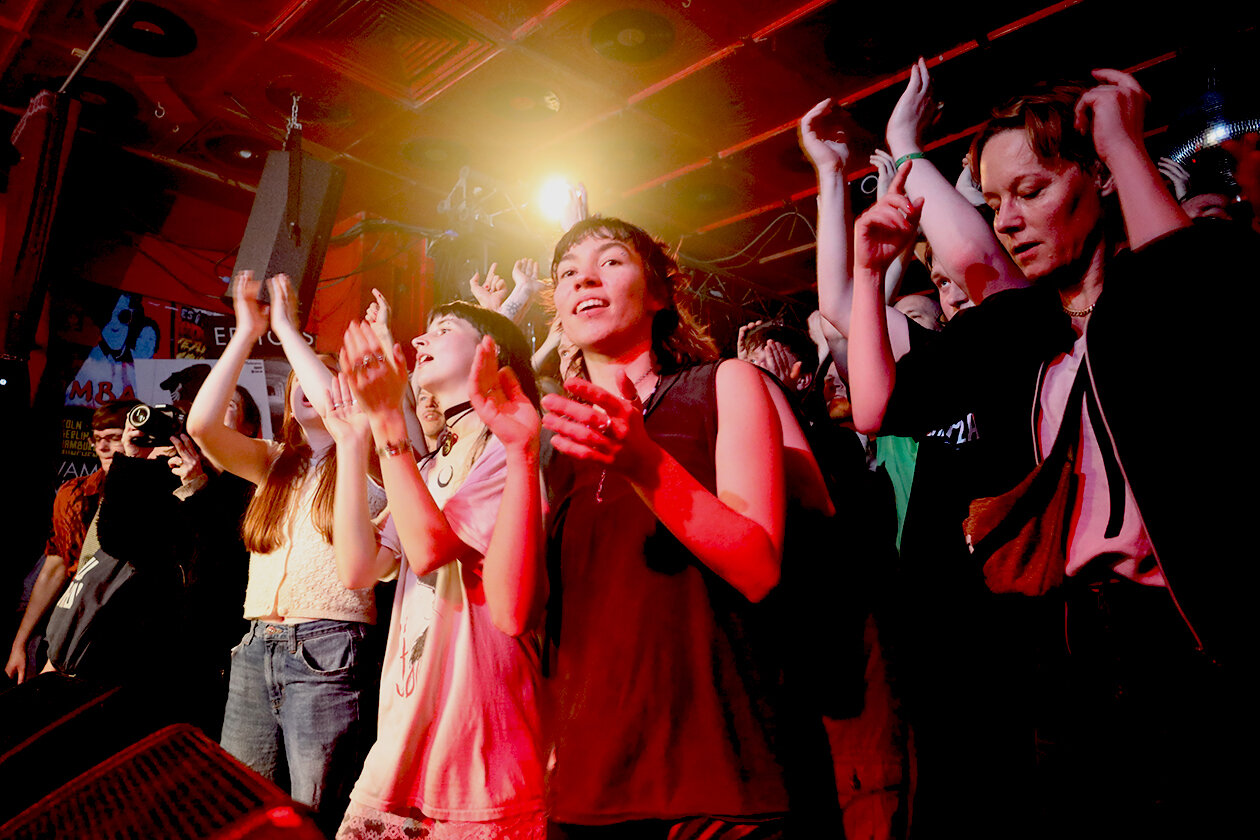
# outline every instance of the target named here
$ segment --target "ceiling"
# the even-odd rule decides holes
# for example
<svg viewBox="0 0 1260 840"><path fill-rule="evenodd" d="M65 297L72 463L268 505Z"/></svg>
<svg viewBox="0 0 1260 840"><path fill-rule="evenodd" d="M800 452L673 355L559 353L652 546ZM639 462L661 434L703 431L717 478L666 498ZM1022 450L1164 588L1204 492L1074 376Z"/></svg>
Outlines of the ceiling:
<svg viewBox="0 0 1260 840"><path fill-rule="evenodd" d="M830 95L846 106L858 161L872 150L915 56L927 56L944 109L933 135L933 154L953 175L969 136L995 100L1038 79L1081 76L1097 65L1131 69L1154 97L1148 120L1154 146L1185 133L1177 113L1197 102L1213 72L1235 108L1255 106L1241 83L1254 77L1256 3L1218 4L1196 18L1152 10L1138 17L1131 1L1107 0L881 4L820 0L337 0L135 0L70 88L86 102L81 127L138 155L167 165L184 179L208 178L248 188L257 182L264 150L280 148L295 90L306 150L347 170L339 219L363 211L404 224L432 229L532 237L542 254L557 234L533 210L541 179L555 173L587 184L592 210L627 217L677 246L715 297L779 300L807 294L812 282L813 175L796 145L795 122L814 103ZM15 118L40 87L59 87L115 8L118 0L0 0L0 106ZM860 170L853 181L859 208L863 200ZM466 193L454 189L467 166ZM437 211L454 190L451 213Z"/></svg>

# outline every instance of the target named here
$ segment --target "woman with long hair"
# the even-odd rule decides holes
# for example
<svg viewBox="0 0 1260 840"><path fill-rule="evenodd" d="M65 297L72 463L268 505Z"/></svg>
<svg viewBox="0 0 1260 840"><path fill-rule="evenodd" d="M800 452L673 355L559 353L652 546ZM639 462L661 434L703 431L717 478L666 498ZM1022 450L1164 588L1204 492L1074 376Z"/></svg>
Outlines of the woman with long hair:
<svg viewBox="0 0 1260 840"><path fill-rule="evenodd" d="M222 744L229 752L265 777L288 785L293 798L315 809L323 826L336 826L366 747L360 715L374 682L375 667L363 646L368 627L376 621L372 584L350 590L339 581L333 551L333 498L338 474L335 448L320 416L332 372L306 343L293 320L287 277L270 278L271 306L258 302L260 283L244 271L235 282L236 331L196 397L188 417L188 431L214 463L258 486L242 523L245 544L251 553L244 612L252 627L233 653ZM270 328L280 339L293 370L286 383L284 419L278 441L264 441L245 436L223 424L238 378L254 344ZM372 511L384 509L384 493L357 473Z"/></svg>
<svg viewBox="0 0 1260 840"><path fill-rule="evenodd" d="M345 332L341 375L331 388L325 420L346 465L336 492L336 543L339 573L346 586L361 587L395 574L398 581L388 635L376 742L368 756L338 836L344 840L421 836L437 840L544 840L543 778L546 758L538 702L540 667L538 629L547 588L542 542L538 396L525 339L507 317L457 301L436 309L424 334L417 337L414 382L444 407L445 424L436 449L416 465L399 399L408 382L401 347L383 348L370 328L353 322ZM374 439L390 501L390 515L374 527L360 479Z"/></svg>
<svg viewBox="0 0 1260 840"><path fill-rule="evenodd" d="M760 837L781 837L788 801L776 739L777 649L762 601L779 582L786 504L783 434L775 402L760 371L741 360L716 361L712 346L674 298L681 278L674 260L648 233L618 219L592 217L573 226L554 249L555 306L565 334L577 348L564 386L570 396L549 395L542 399L556 454L547 465L549 570L554 592L548 615L549 638L554 642L555 767L551 779L551 816L555 837L662 837L693 829Z"/></svg>

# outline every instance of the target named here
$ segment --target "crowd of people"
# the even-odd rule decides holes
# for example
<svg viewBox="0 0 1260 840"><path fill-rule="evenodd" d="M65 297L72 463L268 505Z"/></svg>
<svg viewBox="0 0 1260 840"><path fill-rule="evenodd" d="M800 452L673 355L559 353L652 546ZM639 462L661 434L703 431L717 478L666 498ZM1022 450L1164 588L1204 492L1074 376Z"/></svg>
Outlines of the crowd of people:
<svg viewBox="0 0 1260 840"><path fill-rule="evenodd" d="M577 212L555 248L548 282L533 259L515 263L512 290L492 267L463 300L436 306L410 357L392 335L383 296L346 330L338 359L316 355L298 331L287 278L234 278L234 336L190 403L186 437L143 447L121 403L96 411L92 430L102 469L59 492L45 561L5 670L26 681L28 639L48 614L48 671L119 679L155 667L136 639L162 637L160 599L211 576L217 558L249 552L242 628L190 652L166 641L162 661L223 660L226 677L198 712L232 755L312 808L326 832L344 840L415 837L514 840L634 838L1209 836L1239 825L1248 737L1236 681L1248 648L1240 599L1250 588L1236 530L1245 519L1245 495L1231 478L1253 466L1198 445L1210 431L1244 430L1237 366L1245 333L1200 300L1221 278L1247 277L1255 160L1239 161L1235 194L1211 202L1177 163L1152 161L1143 141L1145 94L1129 74L1099 69L1090 85L1045 86L994 109L953 182L923 154L934 107L927 65L920 59L888 122L876 203L854 220L847 185L856 164L824 101L801 118L801 147L818 175L818 311L804 324L759 321L741 329L735 358L723 358L681 292L688 279L664 245L630 222ZM253 347L270 328L292 365L278 439L259 440L236 383ZM537 295L555 311L548 340L532 349L514 322ZM147 584L116 604L93 577L123 565ZM916 261L931 275L932 294L896 293Z"/></svg>

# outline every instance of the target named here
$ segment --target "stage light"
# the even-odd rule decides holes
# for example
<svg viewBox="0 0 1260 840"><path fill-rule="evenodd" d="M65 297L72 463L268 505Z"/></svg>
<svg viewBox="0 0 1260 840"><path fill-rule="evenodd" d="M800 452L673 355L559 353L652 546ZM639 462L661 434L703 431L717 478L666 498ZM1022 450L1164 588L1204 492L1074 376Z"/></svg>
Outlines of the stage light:
<svg viewBox="0 0 1260 840"><path fill-rule="evenodd" d="M563 177L555 176L545 181L539 191L538 204L539 210L546 219L557 222L561 221L565 210L570 200L571 188L569 184Z"/></svg>

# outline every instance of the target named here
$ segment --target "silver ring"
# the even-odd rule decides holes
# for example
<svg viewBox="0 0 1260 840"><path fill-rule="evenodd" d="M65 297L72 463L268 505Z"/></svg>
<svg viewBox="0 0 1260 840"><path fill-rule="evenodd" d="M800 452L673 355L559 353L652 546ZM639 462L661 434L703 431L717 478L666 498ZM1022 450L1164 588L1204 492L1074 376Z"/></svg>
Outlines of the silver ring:
<svg viewBox="0 0 1260 840"><path fill-rule="evenodd" d="M374 356L376 362L380 363L384 363L386 360L384 355L379 353Z"/></svg>
<svg viewBox="0 0 1260 840"><path fill-rule="evenodd" d="M371 365L375 358L372 354L365 354L360 361L359 366L363 367L367 367Z"/></svg>

